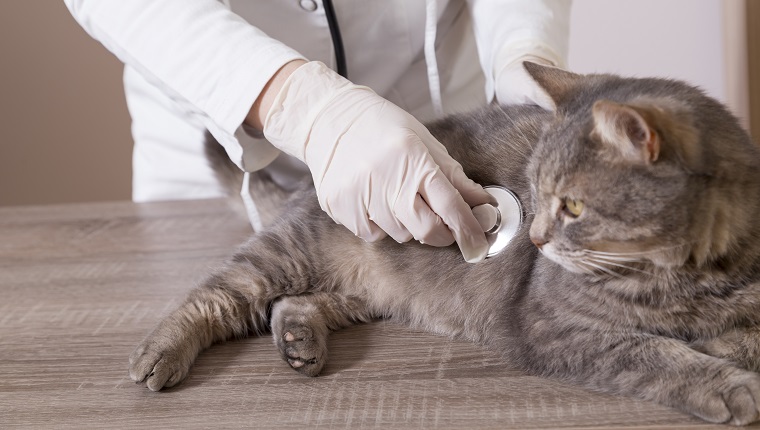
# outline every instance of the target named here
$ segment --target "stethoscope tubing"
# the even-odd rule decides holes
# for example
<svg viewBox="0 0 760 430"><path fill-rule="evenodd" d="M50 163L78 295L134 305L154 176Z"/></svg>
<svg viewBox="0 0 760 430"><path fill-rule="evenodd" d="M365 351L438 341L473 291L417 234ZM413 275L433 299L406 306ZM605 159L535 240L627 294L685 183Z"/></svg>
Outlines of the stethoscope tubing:
<svg viewBox="0 0 760 430"><path fill-rule="evenodd" d="M345 53L342 39L332 0L323 0L323 4L328 25L333 45L336 61L337 73L347 79L347 70Z"/></svg>

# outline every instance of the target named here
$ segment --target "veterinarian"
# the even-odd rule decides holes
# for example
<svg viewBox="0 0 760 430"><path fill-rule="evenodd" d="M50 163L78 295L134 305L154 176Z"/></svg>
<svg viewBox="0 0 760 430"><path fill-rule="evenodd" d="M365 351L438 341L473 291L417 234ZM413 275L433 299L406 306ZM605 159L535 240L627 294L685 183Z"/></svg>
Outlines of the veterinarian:
<svg viewBox="0 0 760 430"><path fill-rule="evenodd" d="M219 197L225 193L205 159L204 146L208 132L222 145L233 162L246 172L267 168L274 181L287 189L310 170L322 208L335 220L369 242L389 235L400 243L413 239L435 246L448 246L456 240L467 262L483 260L489 246L469 207L486 202L490 197L462 172L461 168L420 122L453 113L465 111L495 100L504 104L534 103L549 108L551 104L522 69L522 60L565 67L570 0L385 0L381 1L339 0L334 8L330 0L131 0L127 1L65 0L66 5L83 28L125 63L124 82L135 144L133 158L133 200L138 201ZM254 225L258 225L256 208L243 192Z"/></svg>

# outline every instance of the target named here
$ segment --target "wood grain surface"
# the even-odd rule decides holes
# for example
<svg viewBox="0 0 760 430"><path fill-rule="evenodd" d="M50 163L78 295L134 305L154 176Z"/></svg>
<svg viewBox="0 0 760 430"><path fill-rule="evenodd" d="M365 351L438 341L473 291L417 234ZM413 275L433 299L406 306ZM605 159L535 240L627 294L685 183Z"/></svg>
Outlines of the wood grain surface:
<svg viewBox="0 0 760 430"><path fill-rule="evenodd" d="M556 381L527 376L499 362L495 355L473 344L420 332L382 321L337 332L330 339L330 360L322 377L308 378L296 374L280 359L269 337L250 338L218 345L201 354L186 381L178 387L155 393L127 378L127 355L161 318L179 304L185 294L209 269L231 254L248 234L247 224L224 199L150 204L117 203L9 208L0 209L0 427L55 428L369 428L568 428L685 429L714 427L666 407L625 398L591 393Z"/></svg>

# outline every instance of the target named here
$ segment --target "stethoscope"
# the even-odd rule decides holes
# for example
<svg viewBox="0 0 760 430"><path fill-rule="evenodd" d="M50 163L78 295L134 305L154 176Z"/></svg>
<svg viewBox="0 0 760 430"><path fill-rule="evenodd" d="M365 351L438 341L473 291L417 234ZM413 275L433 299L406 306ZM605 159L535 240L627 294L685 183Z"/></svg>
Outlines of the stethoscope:
<svg viewBox="0 0 760 430"><path fill-rule="evenodd" d="M518 198L513 192L505 188L497 186L487 186L483 188L495 199L495 205L485 204L473 208L473 213L483 229L489 244L489 250L487 256L491 257L504 250L522 226L523 210ZM347 71L345 54L341 35L332 0L323 0L323 5L332 41L336 61L337 73L347 79Z"/></svg>
<svg viewBox="0 0 760 430"><path fill-rule="evenodd" d="M337 69L337 73L347 79L347 72L346 61L343 43L338 23L333 5L331 0L323 0L323 5L333 45Z"/></svg>

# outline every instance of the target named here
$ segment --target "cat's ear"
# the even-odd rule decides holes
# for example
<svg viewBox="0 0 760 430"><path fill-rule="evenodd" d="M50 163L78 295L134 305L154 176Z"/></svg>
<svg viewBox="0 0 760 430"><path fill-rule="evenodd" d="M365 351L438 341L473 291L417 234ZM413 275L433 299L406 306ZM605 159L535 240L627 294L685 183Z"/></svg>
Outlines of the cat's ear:
<svg viewBox="0 0 760 430"><path fill-rule="evenodd" d="M631 161L646 164L650 164L656 161L660 154L660 137L646 119L647 115L645 111L631 106L620 104L606 100L600 100L594 103L592 110L594 123L593 133L603 142L617 149L622 156Z"/></svg>
<svg viewBox="0 0 760 430"><path fill-rule="evenodd" d="M555 67L542 65L528 61L524 61L523 66L532 78L546 93L552 100L556 106L561 105L567 98L572 89L576 87L584 76Z"/></svg>

